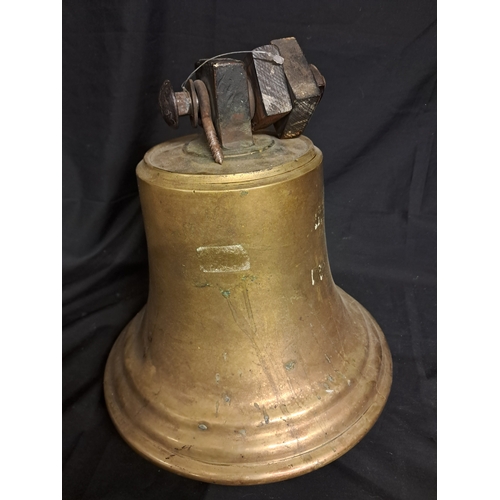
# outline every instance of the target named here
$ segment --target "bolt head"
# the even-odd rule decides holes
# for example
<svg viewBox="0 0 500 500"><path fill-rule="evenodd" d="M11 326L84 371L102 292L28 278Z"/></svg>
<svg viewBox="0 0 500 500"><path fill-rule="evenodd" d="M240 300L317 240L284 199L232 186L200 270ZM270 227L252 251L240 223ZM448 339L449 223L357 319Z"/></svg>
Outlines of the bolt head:
<svg viewBox="0 0 500 500"><path fill-rule="evenodd" d="M177 129L179 124L179 116L176 101L175 93L171 84L170 80L165 80L163 83L159 93L159 104L162 116L167 124L173 128Z"/></svg>

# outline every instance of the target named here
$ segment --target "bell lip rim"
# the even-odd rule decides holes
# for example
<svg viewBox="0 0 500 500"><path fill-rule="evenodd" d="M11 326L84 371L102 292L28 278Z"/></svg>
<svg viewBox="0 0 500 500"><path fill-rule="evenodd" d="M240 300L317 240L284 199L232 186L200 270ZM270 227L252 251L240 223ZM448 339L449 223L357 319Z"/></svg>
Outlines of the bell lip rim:
<svg viewBox="0 0 500 500"><path fill-rule="evenodd" d="M328 465L341 457L357 445L370 431L378 420L387 402L392 384L392 361L389 368L388 381L384 380L384 385L388 384L387 392L385 397L377 396L382 401L374 401L366 411L349 427L340 435L311 450L279 460L263 463L252 462L245 464L217 464L205 462L181 455L174 455L170 458L177 459L172 462L168 463L146 453L143 448L137 447L133 441L123 434L121 428L117 425L109 407L107 397L105 399L108 412L119 435L132 449L136 453L159 468L183 477L211 484L230 486L269 484L287 480L307 474ZM326 448L331 448L332 444L340 437L354 435L354 439L346 446L332 453L308 462L304 462L296 466L292 462L305 456L318 455ZM211 469L221 474L204 475L185 469L185 464L197 464L196 470L200 470L200 465L204 467L203 472ZM225 475L230 467L238 467L242 472L248 468L248 473L239 475L234 474L233 478L226 479ZM280 469L276 472L269 473L269 468L279 465ZM371 422L368 426L361 425L368 417ZM180 462L184 467L179 467L175 462ZM361 432L354 433L361 426Z"/></svg>
<svg viewBox="0 0 500 500"><path fill-rule="evenodd" d="M155 447L151 439L141 432L136 432L131 435L125 435L122 429L133 428L126 417L120 425L115 417L122 412L112 409L111 385L108 381L112 355L127 327L120 334L114 344L107 361L104 376L104 392L106 406L113 424L124 441L138 454L158 467L181 476L208 483L232 486L237 485L253 485L279 482L303 475L323 467L336 460L349 451L361 441L377 422L387 402L391 390L393 374L392 356L383 331L367 310L359 302L337 286L339 290L359 305L364 313L373 320L377 339L380 343L382 360L378 376L377 390L369 407L348 427L338 435L312 449L284 458L268 461L230 464L205 462L185 455L172 454L166 462L154 454ZM311 461L302 461L301 457L311 456ZM338 448L332 447L335 442L340 440L341 444ZM301 460L299 464L292 463ZM195 464L190 469L190 464Z"/></svg>

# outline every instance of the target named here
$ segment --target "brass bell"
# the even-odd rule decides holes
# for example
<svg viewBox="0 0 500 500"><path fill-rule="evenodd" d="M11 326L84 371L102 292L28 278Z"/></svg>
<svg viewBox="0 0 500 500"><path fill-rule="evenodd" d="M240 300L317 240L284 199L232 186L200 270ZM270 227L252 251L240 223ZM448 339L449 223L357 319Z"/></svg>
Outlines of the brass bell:
<svg viewBox="0 0 500 500"><path fill-rule="evenodd" d="M344 454L367 433L381 413L388 396L392 378L391 357L383 333L371 315L354 299L335 285L330 272L324 226L322 154L305 135L285 138L281 132L292 122L276 125L277 135L251 133L251 143L226 146L231 137L218 132L224 122L211 105L211 113L224 156L223 164L215 163L205 137L189 136L165 142L151 149L136 168L149 252L150 286L147 304L121 333L109 355L104 384L107 407L117 429L134 450L158 466L194 479L223 484L249 484L279 481L319 468ZM213 98L217 95L206 78L204 84ZM290 90L292 109L295 98Z"/></svg>

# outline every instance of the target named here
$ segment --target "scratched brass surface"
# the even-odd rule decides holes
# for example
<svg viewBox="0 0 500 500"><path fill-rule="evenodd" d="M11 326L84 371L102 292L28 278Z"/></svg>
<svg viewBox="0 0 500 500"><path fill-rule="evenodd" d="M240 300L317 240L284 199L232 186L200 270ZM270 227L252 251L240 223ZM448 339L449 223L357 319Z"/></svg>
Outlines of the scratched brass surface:
<svg viewBox="0 0 500 500"><path fill-rule="evenodd" d="M283 141L265 136L255 138L257 149L251 155L226 157L223 165L214 164L207 149L191 136L155 146L136 167L148 245L150 272L150 290L147 304L121 333L109 356L105 374L105 397L110 414L121 435L136 451L159 466L190 478L224 484L252 484L283 480L319 468L344 454L366 434L381 413L392 381L392 360L383 334L371 315L360 304L334 284L330 271L326 246L323 201L322 154L305 136Z"/></svg>

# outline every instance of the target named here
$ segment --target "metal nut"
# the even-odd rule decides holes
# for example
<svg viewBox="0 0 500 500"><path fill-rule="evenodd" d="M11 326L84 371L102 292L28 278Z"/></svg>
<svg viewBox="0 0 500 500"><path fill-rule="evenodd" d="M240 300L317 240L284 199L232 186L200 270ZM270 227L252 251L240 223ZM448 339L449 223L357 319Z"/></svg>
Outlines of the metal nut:
<svg viewBox="0 0 500 500"><path fill-rule="evenodd" d="M245 63L246 69L249 79L252 83L255 100L255 111L252 121L252 129L257 130L265 128L282 118L292 110L292 106L285 73L282 65L278 64L269 57L263 57L262 53L264 52L279 56L279 50L273 45L266 45L256 49L245 58Z"/></svg>
<svg viewBox="0 0 500 500"><path fill-rule="evenodd" d="M321 98L321 90L309 65L299 45L294 37L273 40L271 43L279 49L280 55L284 58L283 67L287 79L289 91L292 103L292 109L290 113L276 123L275 126L279 138L290 138L299 136L302 133L315 110L317 105Z"/></svg>

